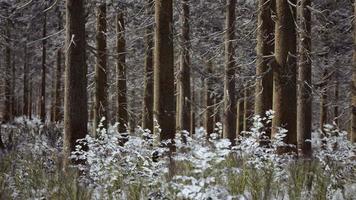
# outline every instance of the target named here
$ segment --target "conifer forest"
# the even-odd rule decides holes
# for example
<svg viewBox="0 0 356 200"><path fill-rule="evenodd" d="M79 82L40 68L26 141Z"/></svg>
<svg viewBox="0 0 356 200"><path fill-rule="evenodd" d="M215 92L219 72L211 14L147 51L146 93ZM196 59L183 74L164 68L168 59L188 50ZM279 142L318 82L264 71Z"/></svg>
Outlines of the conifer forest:
<svg viewBox="0 0 356 200"><path fill-rule="evenodd" d="M0 200L226 200L356 200L356 0L0 0Z"/></svg>

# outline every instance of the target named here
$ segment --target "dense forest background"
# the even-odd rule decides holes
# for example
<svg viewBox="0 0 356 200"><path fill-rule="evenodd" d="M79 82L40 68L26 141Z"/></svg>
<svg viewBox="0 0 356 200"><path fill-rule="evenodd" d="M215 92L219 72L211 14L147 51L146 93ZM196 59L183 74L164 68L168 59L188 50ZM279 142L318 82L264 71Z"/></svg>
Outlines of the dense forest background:
<svg viewBox="0 0 356 200"><path fill-rule="evenodd" d="M0 118L2 122L0 131L1 169L8 176L3 176L0 183L14 183L16 175L7 172L11 169L6 163L22 153L19 147L37 145L37 141L47 141L48 145L40 148L40 154L30 152L29 163L39 156L43 159L49 156L41 154L51 149L58 154L51 157L59 174L66 173L68 165L82 166L79 171L88 173L74 175L74 183L91 184L92 191L84 191L82 198L121 198L144 199L148 195L153 195L152 199L167 198L208 199L214 193L205 186L206 192L182 192L188 184L182 182L182 187L169 185L175 177L197 168L208 174L208 168L214 168L211 176L216 178L223 156L228 169L235 167L249 171L249 178L263 169L273 169L286 166L299 166L304 169L297 177L316 171L326 175L330 166L341 178L317 182L302 180L300 194L291 195L291 190L300 191L295 188L276 190L288 194L290 199L304 197L353 199L354 189L349 191L344 188L355 188L355 155L356 126L355 51L355 3L351 0L183 0L122 0L118 1L50 0L0 0ZM140 181L154 184L159 193L150 194L144 186L131 185L129 176L142 178L137 173L115 175L119 170L126 170L130 162L140 166L142 160L137 155L147 156L148 162L167 162L159 166L153 164L148 166L152 173L163 173L169 186L157 186L160 176L153 180L146 177ZM247 182L239 191L229 188L226 193L219 191L216 199L223 199L243 193L247 199L280 198L284 195L273 194L270 184L274 175L270 175L255 194ZM5 199L24 188L2 186L0 197ZM99 171L123 178L118 186L106 177L97 179ZM110 163L97 172L89 165L104 161ZM209 167L201 167L199 163L208 158L201 155L208 152L215 155L208 159ZM239 165L245 158L259 160L246 168ZM101 144L104 148L119 149L120 153L113 154L97 149ZM326 189L316 195L301 192L319 187ZM221 188L237 187L238 178ZM11 198L33 197L21 192ZM195 163L194 150L203 152ZM334 197L340 187L343 195ZM338 184L330 194L325 191ZM192 155L191 161L181 158ZM346 171L337 171L348 164ZM265 164L266 159L276 165ZM233 157L242 152L247 155ZM133 192L136 186L142 190ZM57 198L69 198L59 194ZM170 151L161 150L168 146ZM126 189L123 183L129 183ZM194 174L195 178L203 176ZM228 149L229 153L221 153Z"/></svg>

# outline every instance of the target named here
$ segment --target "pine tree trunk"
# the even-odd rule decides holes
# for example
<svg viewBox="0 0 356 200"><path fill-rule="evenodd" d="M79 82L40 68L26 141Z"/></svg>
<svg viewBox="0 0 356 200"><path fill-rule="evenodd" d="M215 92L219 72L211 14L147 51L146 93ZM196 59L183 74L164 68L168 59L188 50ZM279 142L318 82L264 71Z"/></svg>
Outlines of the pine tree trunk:
<svg viewBox="0 0 356 200"><path fill-rule="evenodd" d="M5 107L3 117L4 122L8 122L12 118L11 109L11 58L10 39L10 25L9 20L7 20L6 31L6 39L5 56L5 101L4 100Z"/></svg>
<svg viewBox="0 0 356 200"><path fill-rule="evenodd" d="M42 42L42 70L41 87L40 106L40 117L42 122L45 122L46 120L46 39L43 39ZM46 21L47 23L46 17L46 13L44 13L43 29L42 36L44 38L45 38L47 34L46 31Z"/></svg>
<svg viewBox="0 0 356 200"><path fill-rule="evenodd" d="M151 131L152 134L153 132L153 47L153 30L153 25L149 25L146 29L145 38L145 47L146 51L145 60L145 78L144 95L143 114L142 125L143 129L147 129ZM153 7L154 5L154 1L152 0L148 0L147 9L147 15L150 17L154 15L154 11Z"/></svg>
<svg viewBox="0 0 356 200"><path fill-rule="evenodd" d="M11 84L11 107L12 119L18 115L18 112L16 108L16 68L15 57L14 55L12 62L12 67Z"/></svg>
<svg viewBox="0 0 356 200"><path fill-rule="evenodd" d="M182 30L181 44L182 48L180 58L179 83L178 81L179 92L178 103L180 106L177 112L179 120L178 121L178 127L182 130L188 131L190 134L191 112L191 99L190 76L190 57L189 53L190 49L189 24L189 0L182 0L182 12L181 16Z"/></svg>
<svg viewBox="0 0 356 200"><path fill-rule="evenodd" d="M85 35L84 0L67 0L66 3L66 55L65 83L64 102L64 134L63 143L64 167L67 167L70 163L69 157L71 152L74 151L77 144L77 140L85 137L87 133L88 116L87 93L87 71L85 51L86 48ZM87 148L83 147L84 151Z"/></svg>
<svg viewBox="0 0 356 200"><path fill-rule="evenodd" d="M287 136L284 139L285 143L295 145L297 145L296 122L297 117L296 112L297 101L296 96L296 29L295 25L296 13L296 7L295 9L296 0L278 0L276 3L276 10L277 16L275 28L275 58L276 64L273 75L274 86L273 91L273 109L275 112L272 125L273 126L272 135L276 134L278 130L277 127L282 127L288 130ZM289 151L289 149L281 149L281 153L286 150Z"/></svg>
<svg viewBox="0 0 356 200"><path fill-rule="evenodd" d="M301 0L300 11L299 15L300 21L300 27L301 31L300 35L299 58L299 78L298 82L300 83L298 89L297 126L298 144L298 149L301 149L304 156L310 157L312 152L311 151L311 142L308 140L311 140L312 124L312 99L311 80L312 76L311 55L310 56L311 48L311 13L308 7L312 6L311 5L311 0Z"/></svg>
<svg viewBox="0 0 356 200"><path fill-rule="evenodd" d="M235 77L235 73L234 48L233 42L235 39L235 14L236 0L227 0L226 17L226 24L225 47L225 69L224 92L224 116L223 131L224 137L229 139L232 145L236 144L235 143L236 133L236 106Z"/></svg>
<svg viewBox="0 0 356 200"><path fill-rule="evenodd" d="M339 112L338 108L339 98L339 78L338 69L336 69L335 74L335 78L334 95L334 122L338 127L339 123Z"/></svg>
<svg viewBox="0 0 356 200"><path fill-rule="evenodd" d="M33 110L37 110L36 109L36 106L35 109L33 109L33 81L31 80L29 80L29 95L27 96L28 100L28 111L27 109L29 119L32 120Z"/></svg>
<svg viewBox="0 0 356 200"><path fill-rule="evenodd" d="M108 106L107 93L107 55L106 50L107 52L106 35L107 28L106 17L106 4L104 3L97 6L97 25L96 42L97 54L95 70L95 84L94 107L94 118L93 129L94 127L93 136L98 136L96 131L103 117L106 119L102 123L102 128L107 129L108 120L107 115Z"/></svg>
<svg viewBox="0 0 356 200"><path fill-rule="evenodd" d="M154 117L161 129L160 136L161 141L175 138L175 108L174 85L174 60L173 37L173 9L172 0L155 0L155 16L156 26L155 35L154 72ZM159 132L156 128L154 132ZM174 146L170 145L168 146L172 147Z"/></svg>
<svg viewBox="0 0 356 200"><path fill-rule="evenodd" d="M116 68L117 74L117 92L118 104L117 117L119 125L118 128L119 133L126 133L127 129L126 127L128 124L128 117L127 102L126 67L126 53L125 30L125 25L124 16L123 12L121 12L116 16L117 18L117 52L118 56L117 61L117 70Z"/></svg>
<svg viewBox="0 0 356 200"><path fill-rule="evenodd" d="M356 20L353 20L353 41L354 45L353 50L353 57L352 76L352 105L351 124L351 137L350 137L352 142L356 143ZM356 16L356 2L355 1L353 6L354 8L354 16Z"/></svg>
<svg viewBox="0 0 356 200"><path fill-rule="evenodd" d="M328 116L328 106L327 108L328 95L327 88L325 83L323 83L323 88L321 90L320 108L320 129L323 133L324 131L324 126L327 122ZM328 73L327 69L324 69L323 76L324 77L325 77L329 74Z"/></svg>
<svg viewBox="0 0 356 200"><path fill-rule="evenodd" d="M243 131L247 131L249 127L249 121L250 113L249 111L251 103L249 100L249 88L246 86L245 85L244 92L244 97L243 97L244 99L243 108L244 106L243 111Z"/></svg>
<svg viewBox="0 0 356 200"><path fill-rule="evenodd" d="M195 117L195 109L196 111L195 106L196 106L195 103L196 103L195 100L196 100L195 95L195 84L193 84L191 90L191 102L190 107L191 105L191 111L190 115L191 115L190 127L191 135L195 135L196 122ZM193 77L191 77L192 83L194 83L194 81Z"/></svg>
<svg viewBox="0 0 356 200"><path fill-rule="evenodd" d="M29 84L29 68L28 63L27 46L27 40L25 41L24 50L24 65L23 72L24 70L23 85L23 104L22 113L23 115L28 117L29 115L29 88L28 90Z"/></svg>
<svg viewBox="0 0 356 200"><path fill-rule="evenodd" d="M255 115L260 115L258 116L264 117L267 111L272 109L273 91L273 72L272 68L270 61L274 53L274 22L272 18L272 13L275 9L275 0L260 0L259 5L257 43L257 62L256 73L257 79L256 83L255 100ZM269 138L270 136L270 132L267 131L266 133Z"/></svg>
<svg viewBox="0 0 356 200"><path fill-rule="evenodd" d="M207 139L210 139L210 134L214 132L214 106L213 91L213 87L212 83L213 83L212 79L213 73L213 67L211 62L210 60L207 64L207 78L205 81L205 86L204 91L205 89L204 100L205 109L204 116L204 127L207 133Z"/></svg>
<svg viewBox="0 0 356 200"><path fill-rule="evenodd" d="M61 93L61 89L62 83L61 85L62 71L62 50L61 48L57 50L56 67L56 74L55 80L56 78L55 85L55 97L54 116L54 121L57 122L61 121L62 120L61 107L61 98L62 100ZM62 14L60 10L57 11L58 15L58 31L62 30Z"/></svg>
<svg viewBox="0 0 356 200"><path fill-rule="evenodd" d="M244 110L244 100L245 99L241 98L237 101L237 110L236 127L236 135L241 135L241 134L243 130L243 122L244 114L243 116Z"/></svg>

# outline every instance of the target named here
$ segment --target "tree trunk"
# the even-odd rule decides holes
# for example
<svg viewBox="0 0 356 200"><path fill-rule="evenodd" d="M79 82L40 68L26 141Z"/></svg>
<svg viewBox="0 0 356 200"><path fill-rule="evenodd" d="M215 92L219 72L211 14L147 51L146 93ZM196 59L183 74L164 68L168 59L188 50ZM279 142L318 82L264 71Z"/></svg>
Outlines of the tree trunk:
<svg viewBox="0 0 356 200"><path fill-rule="evenodd" d="M244 99L243 108L244 106L243 111L243 131L247 131L249 127L249 120L250 114L249 110L250 112L251 103L249 99L249 90L248 86L245 86L244 91L244 97L243 97Z"/></svg>
<svg viewBox="0 0 356 200"><path fill-rule="evenodd" d="M352 105L351 124L351 137L350 137L352 142L356 143L356 20L353 20L353 29L354 27L353 34L353 41L354 45L353 50L353 58L352 77ZM354 8L354 16L356 16L356 2L355 1L353 6Z"/></svg>
<svg viewBox="0 0 356 200"><path fill-rule="evenodd" d="M40 106L40 117L42 122L45 122L46 120L46 39L42 39L42 72L41 87ZM46 21L47 23L46 17L46 13L44 13L43 30L42 34L42 38L45 38L47 34L46 31Z"/></svg>
<svg viewBox="0 0 356 200"><path fill-rule="evenodd" d="M334 122L338 127L339 123L339 112L338 108L339 98L339 78L338 69L336 69L335 73L335 77L334 94L334 103L335 101L334 108Z"/></svg>
<svg viewBox="0 0 356 200"><path fill-rule="evenodd" d="M63 140L64 144L63 152L64 156L64 167L68 166L70 162L69 157L71 152L74 151L77 144L77 140L85 137L87 133L88 114L87 95L87 71L85 51L86 47L85 36L84 0L67 0L66 3L66 55L65 83L64 106L64 136Z"/></svg>
<svg viewBox="0 0 356 200"><path fill-rule="evenodd" d="M156 26L155 35L154 74L154 116L160 128L160 140L162 141L175 138L175 108L174 85L174 60L173 37L173 9L172 0L155 0L155 16ZM156 128L154 132L159 132ZM174 146L170 145L168 146L172 147Z"/></svg>
<svg viewBox="0 0 356 200"><path fill-rule="evenodd" d="M27 96L28 100L28 111L27 109L29 119L32 120L33 110L33 80L29 80L29 95ZM35 109L36 111L36 106Z"/></svg>
<svg viewBox="0 0 356 200"><path fill-rule="evenodd" d="M223 131L224 137L229 139L232 145L236 144L235 143L236 133L236 115L235 78L235 72L234 49L233 42L235 39L235 14L236 0L227 0L226 17L226 24L225 47L225 69L224 92L224 120Z"/></svg>
<svg viewBox="0 0 356 200"><path fill-rule="evenodd" d="M29 88L28 90L29 84L29 70L28 63L27 46L27 40L25 41L24 50L24 67L23 72L24 70L23 85L23 106L22 113L23 115L28 117L29 115Z"/></svg>
<svg viewBox="0 0 356 200"><path fill-rule="evenodd" d="M5 107L3 117L4 122L8 122L12 118L11 109L11 62L10 35L10 24L9 20L7 20L6 31L6 39L5 56L5 101L4 100Z"/></svg>
<svg viewBox="0 0 356 200"><path fill-rule="evenodd" d="M194 135L195 135L196 122L195 117L195 102L196 104L195 99L196 101L195 94L194 80L192 76L191 78L193 83L191 90L191 102L190 107L191 105L191 111L190 116L191 114L190 128L191 132L191 136Z"/></svg>
<svg viewBox="0 0 356 200"><path fill-rule="evenodd" d="M97 54L95 70L95 84L94 107L94 118L93 129L94 127L93 136L97 136L96 130L100 123L102 118L106 118L102 123L102 128L107 129L108 120L107 115L108 106L107 99L107 57L106 31L107 27L106 18L106 5L107 4L103 3L98 6L97 11L97 25L96 42Z"/></svg>
<svg viewBox="0 0 356 200"><path fill-rule="evenodd" d="M273 91L273 73L272 66L270 66L271 57L274 53L274 22L272 18L272 13L275 9L275 0L260 0L259 5L257 43L257 62L256 73L257 79L256 83L255 100L255 115L260 115L258 116L264 117L267 111L272 109ZM270 133L268 130L266 133L268 137L270 137Z"/></svg>
<svg viewBox="0 0 356 200"><path fill-rule="evenodd" d="M207 64L207 78L205 81L205 86L204 91L205 89L204 100L205 109L204 116L204 127L207 133L207 139L210 139L210 134L214 132L214 108L213 91L213 87L212 83L213 83L212 79L213 71L213 67L211 62L210 60Z"/></svg>
<svg viewBox="0 0 356 200"><path fill-rule="evenodd" d="M304 156L310 157L312 152L311 151L311 142L308 140L311 140L312 124L312 99L311 80L312 76L311 55L310 56L311 48L311 13L308 7L312 6L311 5L311 0L301 0L300 11L299 15L300 19L300 25L301 33L300 31L299 62L299 78L298 82L300 83L298 89L299 89L298 93L297 122L298 147L301 151Z"/></svg>
<svg viewBox="0 0 356 200"><path fill-rule="evenodd" d="M241 135L241 133L243 130L243 122L244 114L243 116L244 110L244 100L245 99L241 98L237 101L237 110L236 127L236 135Z"/></svg>
<svg viewBox="0 0 356 200"><path fill-rule="evenodd" d="M12 62L12 67L11 84L11 107L12 119L18 115L18 112L16 108L16 100L17 102L16 95L16 68L15 57L14 55Z"/></svg>
<svg viewBox="0 0 356 200"><path fill-rule="evenodd" d="M327 122L328 116L328 112L327 101L328 96L327 87L325 83L323 84L323 88L321 88L321 92L320 107L320 129L323 133L324 131L324 126ZM324 77L325 77L329 74L328 73L327 69L324 69L323 76Z"/></svg>
<svg viewBox="0 0 356 200"><path fill-rule="evenodd" d="M117 116L119 125L118 128L119 133L126 133L127 129L126 127L128 124L128 117L127 102L126 67L126 53L125 30L125 26L124 15L122 11L116 16L117 18L117 52L118 56L117 61L117 70L116 68L117 74L117 95L118 105Z"/></svg>
<svg viewBox="0 0 356 200"><path fill-rule="evenodd" d="M151 131L152 134L153 132L153 25L149 25L146 29L145 38L145 47L146 51L145 60L145 79L144 94L143 115L143 120L142 118L143 123L142 125L143 129L147 129ZM152 0L148 0L147 9L147 15L150 17L154 15L154 11L153 7L154 5L154 1Z"/></svg>
<svg viewBox="0 0 356 200"><path fill-rule="evenodd" d="M56 78L55 87L55 98L54 117L54 121L57 122L61 121L62 120L61 107L61 87L62 69L62 50L61 48L57 50L56 70L56 75L55 80ZM58 10L58 31L62 30L62 16L61 11Z"/></svg>
<svg viewBox="0 0 356 200"><path fill-rule="evenodd" d="M178 127L182 130L188 131L190 134L191 112L191 99L190 76L190 57L189 53L190 49L189 26L189 0L182 0L182 12L181 16L182 30L181 44L182 48L180 58L179 82L178 83L179 92L178 96L179 103L177 102L180 106L177 112L179 120L178 121ZM184 136L183 139L184 141Z"/></svg>
<svg viewBox="0 0 356 200"><path fill-rule="evenodd" d="M276 64L273 76L274 85L273 92L273 109L275 112L272 125L273 126L272 135L275 135L278 131L277 127L282 127L288 130L287 136L284 139L285 143L295 145L297 145L296 122L296 108L297 104L296 95L296 29L295 25L296 13L296 7L295 9L296 0L278 0L276 3L276 8L277 18L275 28L275 58ZM281 154L284 150L288 151L290 150L281 148Z"/></svg>

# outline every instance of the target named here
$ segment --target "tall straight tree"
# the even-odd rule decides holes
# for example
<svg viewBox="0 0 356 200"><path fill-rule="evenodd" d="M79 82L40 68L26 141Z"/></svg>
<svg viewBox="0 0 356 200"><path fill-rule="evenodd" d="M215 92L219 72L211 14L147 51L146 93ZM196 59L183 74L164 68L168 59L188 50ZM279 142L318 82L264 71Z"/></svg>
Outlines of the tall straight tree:
<svg viewBox="0 0 356 200"><path fill-rule="evenodd" d="M3 117L5 122L7 122L11 119L12 115L11 110L11 61L10 34L10 20L6 20L6 39L5 56L5 100L4 105L5 103L4 117Z"/></svg>
<svg viewBox="0 0 356 200"><path fill-rule="evenodd" d="M61 107L61 87L62 69L62 50L60 47L57 51L56 69L56 73L55 92L55 98L54 117L54 121L58 122L59 121L62 119L62 116L60 111ZM62 15L59 9L58 10L58 31L62 30Z"/></svg>
<svg viewBox="0 0 356 200"><path fill-rule="evenodd" d="M356 47L355 49L356 43L356 20L353 20L353 40L354 44L353 53L353 58L352 77L352 110L351 119L351 137L350 137L352 142L356 143ZM354 18L356 15L356 2L355 1L353 6L354 8Z"/></svg>
<svg viewBox="0 0 356 200"><path fill-rule="evenodd" d="M210 60L207 64L207 77L205 81L204 80L205 85L204 90L205 90L204 99L205 112L204 113L204 127L207 133L207 139L211 138L210 137L210 134L213 133L214 129L214 106L213 91L213 87L212 83L213 83L212 79L213 73L213 68L212 63Z"/></svg>
<svg viewBox="0 0 356 200"><path fill-rule="evenodd" d="M107 112L108 108L107 97L107 54L106 33L107 29L106 14L106 4L102 2L97 8L97 23L96 42L97 54L95 70L95 84L94 107L94 121L93 119L94 136L96 136L96 131L102 118L106 119L102 122L103 128L107 129Z"/></svg>
<svg viewBox="0 0 356 200"><path fill-rule="evenodd" d="M225 47L225 68L224 91L224 120L223 131L224 137L229 139L233 146L235 144L236 132L236 107L235 76L235 72L234 49L233 42L235 39L235 14L236 0L227 0L226 13L226 24Z"/></svg>
<svg viewBox="0 0 356 200"><path fill-rule="evenodd" d="M276 134L278 130L277 127L282 127L288 130L287 136L284 138L286 143L289 144L297 145L296 122L296 109L297 105L296 94L296 31L295 23L296 15L296 0L278 0L276 3L276 10L277 16L275 28L275 64L273 74L273 80L274 84L273 91L273 110L276 112L272 122L273 129L272 130L272 134ZM282 152L289 149L281 149Z"/></svg>
<svg viewBox="0 0 356 200"><path fill-rule="evenodd" d="M190 48L189 33L189 0L182 0L182 6L181 23L182 29L181 46L182 48L180 58L179 80L178 85L179 96L178 99L179 109L177 110L178 120L178 126L180 130L184 130L190 133L191 113L191 99L190 76L190 57L189 52Z"/></svg>
<svg viewBox="0 0 356 200"><path fill-rule="evenodd" d="M272 109L273 91L273 72L269 62L272 59L270 58L274 53L274 22L272 18L272 12L275 8L275 0L259 0L258 14L257 39L257 62L256 73L257 79L255 93L255 115L264 116L267 111ZM268 136L270 136L270 132L267 132Z"/></svg>
<svg viewBox="0 0 356 200"><path fill-rule="evenodd" d="M45 122L46 118L46 40L45 38L47 34L47 29L46 31L47 26L46 25L47 21L46 12L45 12L43 17L43 21L42 40L42 70L41 87L40 106L40 117L42 122Z"/></svg>
<svg viewBox="0 0 356 200"><path fill-rule="evenodd" d="M64 167L67 167L70 163L69 157L71 152L74 151L77 144L77 140L85 137L87 133L88 114L87 95L87 71L85 51L86 47L85 36L85 27L84 4L84 0L66 0L66 49L65 83L64 106L64 136L63 141Z"/></svg>
<svg viewBox="0 0 356 200"><path fill-rule="evenodd" d="M153 131L153 24L152 26L151 24L147 26L145 34L145 49L146 51L144 67L145 65L145 74L144 91L143 112L142 127L145 129L149 129L152 133ZM154 1L152 0L148 0L146 11L148 16L150 17L154 15Z"/></svg>
<svg viewBox="0 0 356 200"><path fill-rule="evenodd" d="M299 62L299 74L298 83L299 81L298 89L297 126L298 144L298 148L302 150L302 154L307 157L311 156L311 142L308 140L311 140L312 122L312 104L311 77L312 73L311 62L311 15L309 8L311 5L311 0L301 0L299 12L300 24L300 31Z"/></svg>
<svg viewBox="0 0 356 200"><path fill-rule="evenodd" d="M116 17L117 25L117 47L117 63L116 67L117 75L117 98L118 102L117 119L119 123L118 128L119 133L125 133L127 129L126 126L128 125L128 121L127 98L127 94L126 71L126 52L125 31L125 27L124 14L121 10L120 13L118 13Z"/></svg>
<svg viewBox="0 0 356 200"><path fill-rule="evenodd" d="M155 0L155 20L156 24L155 35L154 69L154 117L160 127L160 138L162 140L174 139L175 135L175 108L174 85L174 60L173 37L173 9L172 0ZM155 132L158 132L159 130L155 128Z"/></svg>
<svg viewBox="0 0 356 200"><path fill-rule="evenodd" d="M29 112L29 73L28 58L27 45L27 41L26 39L24 46L24 58L23 69L24 73L23 78L23 104L22 113L23 115L28 117L30 113Z"/></svg>

